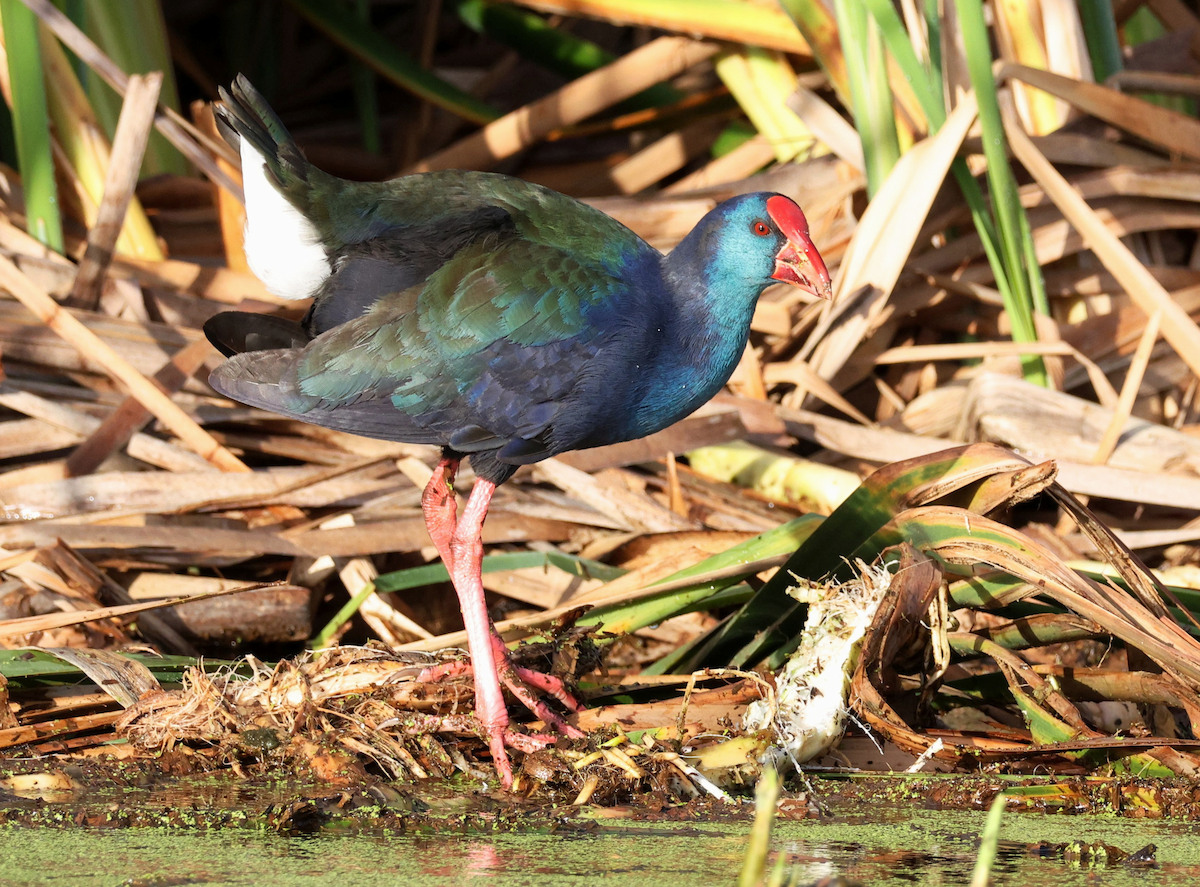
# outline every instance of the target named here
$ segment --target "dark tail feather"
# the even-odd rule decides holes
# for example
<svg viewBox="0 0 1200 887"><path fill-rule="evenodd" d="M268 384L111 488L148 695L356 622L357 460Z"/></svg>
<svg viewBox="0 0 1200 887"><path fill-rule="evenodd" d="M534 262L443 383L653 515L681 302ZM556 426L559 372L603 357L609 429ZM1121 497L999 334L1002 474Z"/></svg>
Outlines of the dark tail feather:
<svg viewBox="0 0 1200 887"><path fill-rule="evenodd" d="M240 353L281 349L302 349L311 339L300 323L278 317L244 312L230 311L220 313L209 319L203 326L206 337L224 356L230 357Z"/></svg>
<svg viewBox="0 0 1200 887"><path fill-rule="evenodd" d="M236 147L236 142L229 137L228 130L236 132L237 136L248 140L262 157L281 186L289 189L295 179L307 182L310 166L280 118L244 75L239 74L231 85L231 90L219 89L222 104L214 105L219 124L225 124L221 131L228 141Z"/></svg>

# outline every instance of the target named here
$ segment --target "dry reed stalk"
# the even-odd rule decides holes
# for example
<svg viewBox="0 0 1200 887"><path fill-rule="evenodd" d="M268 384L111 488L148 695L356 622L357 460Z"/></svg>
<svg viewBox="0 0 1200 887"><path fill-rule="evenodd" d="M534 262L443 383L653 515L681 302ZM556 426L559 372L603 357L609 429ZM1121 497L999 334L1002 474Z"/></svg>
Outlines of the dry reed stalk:
<svg viewBox="0 0 1200 887"><path fill-rule="evenodd" d="M38 287L7 258L0 255L0 284L37 316L52 330L72 345L81 355L99 364L186 444L207 461L224 471L251 471L239 459L221 445L165 394L80 321L64 310L48 295Z"/></svg>
<svg viewBox="0 0 1200 887"><path fill-rule="evenodd" d="M66 476L73 477L90 474L110 455L130 441L153 417L136 398L128 397L66 459ZM153 383L167 394L175 392L195 373L214 350L207 340L200 339L181 349L153 378Z"/></svg>
<svg viewBox="0 0 1200 887"><path fill-rule="evenodd" d="M81 438L95 434L102 425L101 420L62 404L25 391L7 391L0 388L0 403L11 409L68 431ZM176 447L171 443L149 435L136 433L129 439L129 454L135 458L169 471L188 472L211 469L210 464L191 451ZM59 479L67 477L64 463L53 479ZM4 474L5 487L11 486L14 479L9 476L14 472Z"/></svg>
<svg viewBox="0 0 1200 887"><path fill-rule="evenodd" d="M144 75L131 75L116 129L97 216L88 234L86 251L80 263L71 295L76 303L93 311L98 302L104 274L110 262L138 179L144 153L148 143L163 77L161 71Z"/></svg>
<svg viewBox="0 0 1200 887"><path fill-rule="evenodd" d="M560 89L488 124L475 133L427 158L405 172L412 173L446 169L486 169L532 145L552 130L580 121L683 71L716 54L719 47L680 37L661 37L604 67L578 78Z"/></svg>
<svg viewBox="0 0 1200 887"><path fill-rule="evenodd" d="M1196 376L1200 376L1200 330L1195 323L1121 240L1113 234L1097 214L1038 150L1015 120L1010 106L1002 93L1001 109L1004 113L1006 133L1014 154L1083 237L1096 256L1127 292L1131 299L1148 315L1161 310L1163 317L1163 335Z"/></svg>
<svg viewBox="0 0 1200 887"><path fill-rule="evenodd" d="M1200 77L1187 74L1128 70L1118 72L1107 79L1105 84L1112 88L1132 92L1153 92L1173 95L1200 96Z"/></svg>
<svg viewBox="0 0 1200 887"><path fill-rule="evenodd" d="M270 305L282 305L285 301L268 292L263 284L253 274L220 267L209 267L190 262L170 259L159 262L149 262L118 256L113 263L115 270L130 274L140 285L165 287L191 293L202 298L230 305L239 305L249 298Z"/></svg>
<svg viewBox="0 0 1200 887"><path fill-rule="evenodd" d="M1000 70L998 80L1014 78L1063 99L1078 109L1183 156L1200 160L1200 120L1185 115L1099 85L1075 80L1045 71L1014 64L1005 64Z"/></svg>
<svg viewBox="0 0 1200 887"><path fill-rule="evenodd" d="M1035 354L1045 356L1075 356L1076 351L1069 343L1058 341L1023 343L1008 341L988 341L923 345L905 345L889 348L874 357L873 362L878 365L929 361L978 359L992 357L1015 356L1023 354Z"/></svg>
<svg viewBox="0 0 1200 887"><path fill-rule="evenodd" d="M42 28L39 32L47 90L48 108L55 136L55 157L60 165L60 175L69 177L73 182L85 223L90 228L97 223L105 186L113 160L112 147L63 48L47 31ZM138 199L131 196L119 228L119 243L122 253L150 260L160 260L164 257L153 228Z"/></svg>
<svg viewBox="0 0 1200 887"><path fill-rule="evenodd" d="M1104 434L1092 461L1097 464L1105 464L1114 451L1130 416L1155 344L1157 341L1162 318L1162 310L1156 310L1150 317L1141 337L1128 369L1112 419Z"/></svg>
<svg viewBox="0 0 1200 887"><path fill-rule="evenodd" d="M767 139L760 135L754 137L727 154L710 162L700 169L680 179L663 190L663 194L679 194L739 180L753 174L775 160L775 150Z"/></svg>
<svg viewBox="0 0 1200 887"><path fill-rule="evenodd" d="M854 128L844 117L815 92L798 83L794 94L787 100L787 107L794 112L815 136L835 154L861 172L865 171L862 142Z"/></svg>
<svg viewBox="0 0 1200 887"><path fill-rule="evenodd" d="M647 188L682 168L695 156L710 146L717 132L718 123L705 119L664 136L616 165L608 173L608 177L622 194L634 194Z"/></svg>
<svg viewBox="0 0 1200 887"><path fill-rule="evenodd" d="M764 377L768 384L788 383L803 389L810 395L866 426L871 426L875 424L841 395L830 383L816 374L805 360L798 360L769 364L764 371Z"/></svg>

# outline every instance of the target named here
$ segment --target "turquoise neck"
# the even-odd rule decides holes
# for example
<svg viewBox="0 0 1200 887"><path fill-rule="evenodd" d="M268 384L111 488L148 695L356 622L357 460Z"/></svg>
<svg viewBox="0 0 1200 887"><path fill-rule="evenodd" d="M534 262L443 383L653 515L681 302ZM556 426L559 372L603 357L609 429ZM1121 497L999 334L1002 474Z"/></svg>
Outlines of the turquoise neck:
<svg viewBox="0 0 1200 887"><path fill-rule="evenodd" d="M766 279L749 280L743 275L729 272L737 263L704 260L711 254L704 231L697 227L662 263L663 283L672 303L662 338L663 349L646 378L642 396L635 411L637 428L656 429L685 417L714 396L729 379L744 352L757 299L768 283Z"/></svg>

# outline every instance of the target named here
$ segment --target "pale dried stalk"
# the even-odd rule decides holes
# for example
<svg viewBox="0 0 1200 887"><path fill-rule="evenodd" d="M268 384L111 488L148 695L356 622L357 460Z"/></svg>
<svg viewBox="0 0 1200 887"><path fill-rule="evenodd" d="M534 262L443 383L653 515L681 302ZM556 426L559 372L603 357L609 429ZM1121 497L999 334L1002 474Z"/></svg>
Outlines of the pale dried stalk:
<svg viewBox="0 0 1200 887"><path fill-rule="evenodd" d="M1105 464L1115 450L1121 435L1130 416L1155 344L1157 341L1162 318L1162 310L1156 310L1150 317L1141 337L1128 369L1113 416L1092 460L1096 464Z"/></svg>
<svg viewBox="0 0 1200 887"><path fill-rule="evenodd" d="M153 417L136 398L127 397L66 459L66 476L73 477L90 474L111 454L139 435L140 430ZM182 349L154 376L153 383L169 394L178 390L215 351L206 339L199 339Z"/></svg>
<svg viewBox="0 0 1200 887"><path fill-rule="evenodd" d="M1046 71L1015 64L1005 64L1000 71L998 80L1010 77L1031 85L1066 101L1078 109L1108 122L1180 155L1194 159L1200 159L1200 121L1179 113L1099 85L1078 81Z"/></svg>
<svg viewBox="0 0 1200 887"><path fill-rule="evenodd" d="M86 251L80 264L72 291L72 298L79 304L92 308L98 303L104 274L113 257L113 252L137 183L144 153L148 143L163 78L162 72L130 76L127 91L118 120L96 220L88 234Z"/></svg>
<svg viewBox="0 0 1200 887"><path fill-rule="evenodd" d="M766 138L760 135L751 139L727 154L710 162L700 169L680 179L663 190L664 194L678 194L739 180L754 173L775 160L775 150Z"/></svg>
<svg viewBox="0 0 1200 887"><path fill-rule="evenodd" d="M710 145L717 131L717 127L712 120L702 120L663 137L615 166L609 171L608 176L622 194L635 194L656 183L685 166L691 158Z"/></svg>
<svg viewBox="0 0 1200 887"><path fill-rule="evenodd" d="M1126 291L1135 304L1149 315L1161 310L1163 317L1162 334L1194 373L1200 377L1200 328L1117 236L1112 233L1098 215L1036 148L1016 121L1009 100L1001 93L1001 108L1004 113L1005 130L1014 154L1083 237L1096 256Z"/></svg>
<svg viewBox="0 0 1200 887"><path fill-rule="evenodd" d="M412 173L446 169L487 169L535 143L548 132L583 120L657 83L675 76L716 53L719 47L680 37L661 37L604 67L578 78L555 92L495 120L470 136L425 159L406 172Z"/></svg>
<svg viewBox="0 0 1200 887"><path fill-rule="evenodd" d="M946 360L960 360L1033 354L1045 356L1074 356L1076 351L1069 343L1058 341L1035 342L987 341L983 342L951 343L926 345L905 345L888 348L876 356L872 361L877 365Z"/></svg>
<svg viewBox="0 0 1200 887"><path fill-rule="evenodd" d="M221 445L165 394L80 321L63 309L48 295L33 283L7 258L0 255L0 284L55 332L72 345L85 357L94 361L121 384L181 440L206 460L222 470L249 472L249 468Z"/></svg>
<svg viewBox="0 0 1200 887"><path fill-rule="evenodd" d="M45 399L26 391L9 391L0 386L0 403L8 408L84 437L95 435L102 426L101 420L73 409L66 405ZM211 466L195 454L151 435L138 433L130 435L128 452L131 456L149 464L172 471L189 472L211 470ZM36 482L61 479L68 476L65 462L54 478L50 476L24 482ZM4 475L5 487L11 486L17 472L9 472Z"/></svg>

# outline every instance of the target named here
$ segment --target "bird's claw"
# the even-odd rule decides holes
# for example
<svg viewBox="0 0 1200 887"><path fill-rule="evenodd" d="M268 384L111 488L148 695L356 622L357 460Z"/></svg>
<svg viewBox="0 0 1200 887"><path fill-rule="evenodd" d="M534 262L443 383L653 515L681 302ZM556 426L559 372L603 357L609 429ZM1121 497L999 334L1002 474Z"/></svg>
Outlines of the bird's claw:
<svg viewBox="0 0 1200 887"><path fill-rule="evenodd" d="M525 707L551 729L561 735L570 738L584 738L586 734L569 723L536 695L534 691L544 693L556 699L570 711L579 711L582 706L568 690L560 678L515 665L507 648L497 634L492 636L499 680ZM493 760L505 789L512 786L513 775L506 748L512 748L527 754L541 749L553 743L557 737L547 734L529 734L512 731L503 724L488 724L484 718L475 718L488 742ZM418 681L430 683L453 677L473 674L474 669L472 663L456 660L425 668L417 677Z"/></svg>
<svg viewBox="0 0 1200 887"><path fill-rule="evenodd" d="M500 681L527 709L551 728L569 738L583 738L586 734L571 725L531 691L537 690L554 698L570 711L575 712L582 710L582 705L570 692L563 681L558 677L515 665L507 648L498 636L492 636ZM468 661L456 660L425 668L417 675L417 682L432 683L454 677L473 674L473 665Z"/></svg>

